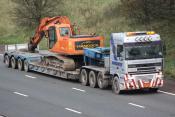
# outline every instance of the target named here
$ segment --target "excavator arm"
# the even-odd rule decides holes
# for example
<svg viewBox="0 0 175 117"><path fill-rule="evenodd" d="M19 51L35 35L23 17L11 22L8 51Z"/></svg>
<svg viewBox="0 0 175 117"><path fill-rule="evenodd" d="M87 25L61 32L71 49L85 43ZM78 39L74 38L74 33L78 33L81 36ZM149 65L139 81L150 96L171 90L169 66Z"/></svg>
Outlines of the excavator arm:
<svg viewBox="0 0 175 117"><path fill-rule="evenodd" d="M48 28L51 26L55 26L54 25L59 23L62 24L62 23L65 24L69 24L71 27L72 32L74 35L73 26L71 24L69 19L67 18L69 17L63 16L59 16L55 17L51 17L53 18L46 17L42 19L41 20L39 25L36 30L34 35L30 40L28 44L28 47L29 51L34 51L37 46L40 42L43 37L46 36Z"/></svg>

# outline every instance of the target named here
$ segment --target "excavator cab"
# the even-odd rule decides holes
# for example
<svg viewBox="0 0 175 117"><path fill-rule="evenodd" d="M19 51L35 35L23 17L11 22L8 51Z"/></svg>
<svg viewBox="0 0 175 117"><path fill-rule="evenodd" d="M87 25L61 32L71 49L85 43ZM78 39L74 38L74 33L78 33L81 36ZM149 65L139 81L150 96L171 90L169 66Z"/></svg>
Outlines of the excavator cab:
<svg viewBox="0 0 175 117"><path fill-rule="evenodd" d="M103 47L103 39L105 38L101 37L92 35L73 35L73 31L69 24L56 24L56 25L49 27L48 31L49 43L49 50L52 52L61 54L66 55L81 55L83 54L83 50L84 48L88 48Z"/></svg>
<svg viewBox="0 0 175 117"><path fill-rule="evenodd" d="M52 26L48 28L48 35L49 45L49 49L51 49L52 51L52 49L55 45L56 43L58 44L55 46L60 46L62 45L60 43L62 43L62 42L59 43L59 42L57 43L58 42L56 41L60 41L63 39L61 38L68 39L66 38L70 37L71 34L70 27L64 26L66 25L62 26L61 25L57 26Z"/></svg>

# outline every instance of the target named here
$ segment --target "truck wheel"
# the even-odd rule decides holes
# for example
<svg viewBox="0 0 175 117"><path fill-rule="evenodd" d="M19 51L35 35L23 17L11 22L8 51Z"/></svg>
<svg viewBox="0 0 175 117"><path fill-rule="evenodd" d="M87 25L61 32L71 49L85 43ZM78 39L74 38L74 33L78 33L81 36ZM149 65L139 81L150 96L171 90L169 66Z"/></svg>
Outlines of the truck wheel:
<svg viewBox="0 0 175 117"><path fill-rule="evenodd" d="M21 72L24 68L24 65L22 60L20 59L18 59L18 68Z"/></svg>
<svg viewBox="0 0 175 117"><path fill-rule="evenodd" d="M121 92L119 84L119 80L117 76L115 77L114 78L112 82L112 91L116 94L120 94Z"/></svg>
<svg viewBox="0 0 175 117"><path fill-rule="evenodd" d="M104 76L102 72L99 72L97 76L97 80L99 88L102 89L106 88L108 85L108 80L106 80L105 81Z"/></svg>
<svg viewBox="0 0 175 117"><path fill-rule="evenodd" d="M88 78L87 71L84 69L81 70L80 80L82 85L87 86L88 84Z"/></svg>
<svg viewBox="0 0 175 117"><path fill-rule="evenodd" d="M17 67L17 62L15 58L13 56L11 59L11 65L13 69L16 69Z"/></svg>
<svg viewBox="0 0 175 117"><path fill-rule="evenodd" d="M11 63L9 58L7 54L6 56L5 54L4 61L7 67L11 67Z"/></svg>
<svg viewBox="0 0 175 117"><path fill-rule="evenodd" d="M158 89L159 88L151 88L150 87L149 92L156 93L157 93Z"/></svg>
<svg viewBox="0 0 175 117"><path fill-rule="evenodd" d="M90 87L94 88L97 87L97 82L96 75L94 71L90 71L89 76L89 83Z"/></svg>
<svg viewBox="0 0 175 117"><path fill-rule="evenodd" d="M27 60L25 60L24 63L24 71L29 72L30 71L29 68L29 64Z"/></svg>

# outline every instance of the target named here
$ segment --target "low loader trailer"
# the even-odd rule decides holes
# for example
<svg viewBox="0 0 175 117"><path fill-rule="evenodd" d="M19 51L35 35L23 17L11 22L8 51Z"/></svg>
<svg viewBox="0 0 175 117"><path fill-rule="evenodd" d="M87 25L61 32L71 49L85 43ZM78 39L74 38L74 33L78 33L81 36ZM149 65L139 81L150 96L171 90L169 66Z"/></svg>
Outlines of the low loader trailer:
<svg viewBox="0 0 175 117"><path fill-rule="evenodd" d="M84 48L83 61L83 63L80 59L81 65L73 70L66 70L58 65L57 64L62 62L57 62L58 59L53 59L57 54L52 52L41 50L35 51L35 53L32 53L23 49L29 45L20 44L12 45L6 45L6 51L4 54L4 62L7 66L12 68L27 71L25 72L33 71L58 77L66 79L79 80L82 85L89 86L93 88L99 87L100 89L104 89L111 85L114 93L119 94L123 91L141 89L148 89L156 92L159 88L163 86L163 64L164 66L163 57L163 45L159 35L154 32L143 32L133 32L113 33L111 34L110 43L110 47ZM70 62L69 59L64 58L64 62ZM47 61L48 57L53 57L51 61Z"/></svg>

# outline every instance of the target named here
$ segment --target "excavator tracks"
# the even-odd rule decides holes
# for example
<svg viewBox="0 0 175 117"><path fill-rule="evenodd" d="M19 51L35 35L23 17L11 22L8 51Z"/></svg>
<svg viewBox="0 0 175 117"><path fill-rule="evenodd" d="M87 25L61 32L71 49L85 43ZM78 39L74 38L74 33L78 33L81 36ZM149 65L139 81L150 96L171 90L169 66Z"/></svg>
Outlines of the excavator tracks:
<svg viewBox="0 0 175 117"><path fill-rule="evenodd" d="M59 77L67 79L73 79L75 80L79 78L79 69L76 69L75 67L75 63L73 59L71 58L66 57L61 55L44 55L46 56L41 56L40 62L36 61L37 62L30 62L28 68L32 71L34 71L50 75Z"/></svg>
<svg viewBox="0 0 175 117"><path fill-rule="evenodd" d="M44 56L42 59L41 63L42 65L51 67L55 68L59 68L60 70L60 68L66 71L71 71L75 70L75 63L73 59L60 55L53 55L51 56L47 55L49 56Z"/></svg>

